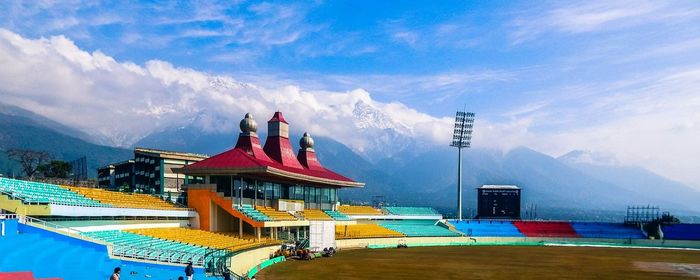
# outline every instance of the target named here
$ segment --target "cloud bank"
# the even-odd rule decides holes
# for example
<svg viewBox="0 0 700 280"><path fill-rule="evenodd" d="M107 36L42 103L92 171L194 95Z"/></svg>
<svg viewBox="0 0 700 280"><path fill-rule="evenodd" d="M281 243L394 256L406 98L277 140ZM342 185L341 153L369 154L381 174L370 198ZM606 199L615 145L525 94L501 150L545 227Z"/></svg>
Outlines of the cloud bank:
<svg viewBox="0 0 700 280"><path fill-rule="evenodd" d="M69 39L63 36L35 39L28 39L5 29L0 29L0 89L3 103L24 108L83 131L110 145L128 146L155 131L194 124L209 132L238 132L238 122L246 112L252 112L262 126L275 110L286 112L292 128L298 132L307 131L313 134L332 137L359 151L364 151L374 145L367 132L389 129L400 135L411 138L420 138L434 144L448 143L451 126L451 118L436 118L417 111L397 102L377 102L366 90L358 89L345 92L306 91L297 84L270 88L249 83L242 83L232 77L211 74L187 68L181 68L160 60L151 60L141 65L129 62L121 62L99 51L89 52L82 50Z"/></svg>

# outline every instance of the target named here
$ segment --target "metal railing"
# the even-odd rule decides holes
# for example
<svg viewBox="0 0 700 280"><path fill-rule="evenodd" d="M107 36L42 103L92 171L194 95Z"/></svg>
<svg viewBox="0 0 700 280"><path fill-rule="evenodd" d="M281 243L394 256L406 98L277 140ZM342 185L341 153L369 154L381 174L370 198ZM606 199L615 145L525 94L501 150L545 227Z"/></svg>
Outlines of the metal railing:
<svg viewBox="0 0 700 280"><path fill-rule="evenodd" d="M228 268L231 267L231 257L239 253L240 252L234 252L230 250L236 246L232 246L227 248L219 249L208 248L206 252L204 257L206 261L205 272L208 275L216 277L222 277L226 271L227 272L230 273L231 279L238 280L245 280L246 278L235 273Z"/></svg>
<svg viewBox="0 0 700 280"><path fill-rule="evenodd" d="M25 216L20 216L14 215L19 219L20 223L36 225L40 226L46 229L51 229L56 232L78 239L86 240L94 243L103 244L111 247L112 256L142 260L148 260L169 263L185 264L192 260L194 266L204 266L204 255L195 253L173 250L159 249L147 246L136 246L119 244L115 244L96 238L85 235L84 232L77 229L49 222L36 218Z"/></svg>
<svg viewBox="0 0 700 280"><path fill-rule="evenodd" d="M175 250L161 249L145 246L137 246L121 244L112 244L112 255L120 257L142 260L148 260L168 263L185 264L191 261L193 265L203 267L205 263L205 254L201 253L195 253Z"/></svg>
<svg viewBox="0 0 700 280"><path fill-rule="evenodd" d="M53 229L54 231L58 231L75 238L92 241L98 243L104 243L104 242L88 237L82 235L82 231L69 227L49 222L39 219L27 216L19 216L20 223L28 224L39 225L47 229Z"/></svg>
<svg viewBox="0 0 700 280"><path fill-rule="evenodd" d="M16 214L0 214L0 220L11 220L18 219L19 216Z"/></svg>

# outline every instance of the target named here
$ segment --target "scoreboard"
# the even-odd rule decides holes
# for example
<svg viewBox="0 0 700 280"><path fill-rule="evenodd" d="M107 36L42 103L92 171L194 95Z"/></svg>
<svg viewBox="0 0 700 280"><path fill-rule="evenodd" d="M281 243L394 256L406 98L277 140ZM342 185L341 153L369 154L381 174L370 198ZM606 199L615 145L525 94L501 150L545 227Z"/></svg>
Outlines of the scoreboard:
<svg viewBox="0 0 700 280"><path fill-rule="evenodd" d="M508 185L484 185L484 186L477 188L478 211L476 219L520 219L521 189L516 186Z"/></svg>

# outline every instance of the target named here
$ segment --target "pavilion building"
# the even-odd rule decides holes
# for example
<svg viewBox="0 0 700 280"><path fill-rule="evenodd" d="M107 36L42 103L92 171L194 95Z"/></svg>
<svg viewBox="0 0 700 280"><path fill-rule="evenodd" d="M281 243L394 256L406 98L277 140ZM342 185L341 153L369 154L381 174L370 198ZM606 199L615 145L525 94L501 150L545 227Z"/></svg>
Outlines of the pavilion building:
<svg viewBox="0 0 700 280"><path fill-rule="evenodd" d="M190 178L201 178L200 181L190 181L187 187L188 205L199 212L199 228L212 231L226 231L237 230L242 234L251 226L260 237L260 228L274 228L270 234L274 236L277 229L292 226L309 226L309 221L300 216L306 211L326 211L335 210L339 189L350 187L363 187L364 183L357 182L324 167L316 157L313 138L306 132L299 142L300 150L295 154L289 139L289 125L281 112L276 112L268 122L268 134L263 147L257 134L258 125L249 112L240 123L241 132L234 147L224 152L203 160L186 166L178 170ZM263 213L267 216L257 216L256 212ZM256 209L252 213L246 209ZM283 214L289 214L286 219Z"/></svg>

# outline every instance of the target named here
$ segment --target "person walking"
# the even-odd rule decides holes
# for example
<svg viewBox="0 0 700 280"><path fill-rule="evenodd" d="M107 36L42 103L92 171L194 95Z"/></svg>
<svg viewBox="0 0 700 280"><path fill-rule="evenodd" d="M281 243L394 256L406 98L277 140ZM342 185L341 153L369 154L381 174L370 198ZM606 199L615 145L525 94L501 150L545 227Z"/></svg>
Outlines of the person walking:
<svg viewBox="0 0 700 280"><path fill-rule="evenodd" d="M111 274L110 280L120 280L120 273L121 269L120 267L116 267L116 269L115 267L112 276Z"/></svg>
<svg viewBox="0 0 700 280"><path fill-rule="evenodd" d="M185 269L185 274L187 278L187 280L193 280L194 270L194 269L192 265L193 263L190 261Z"/></svg>

